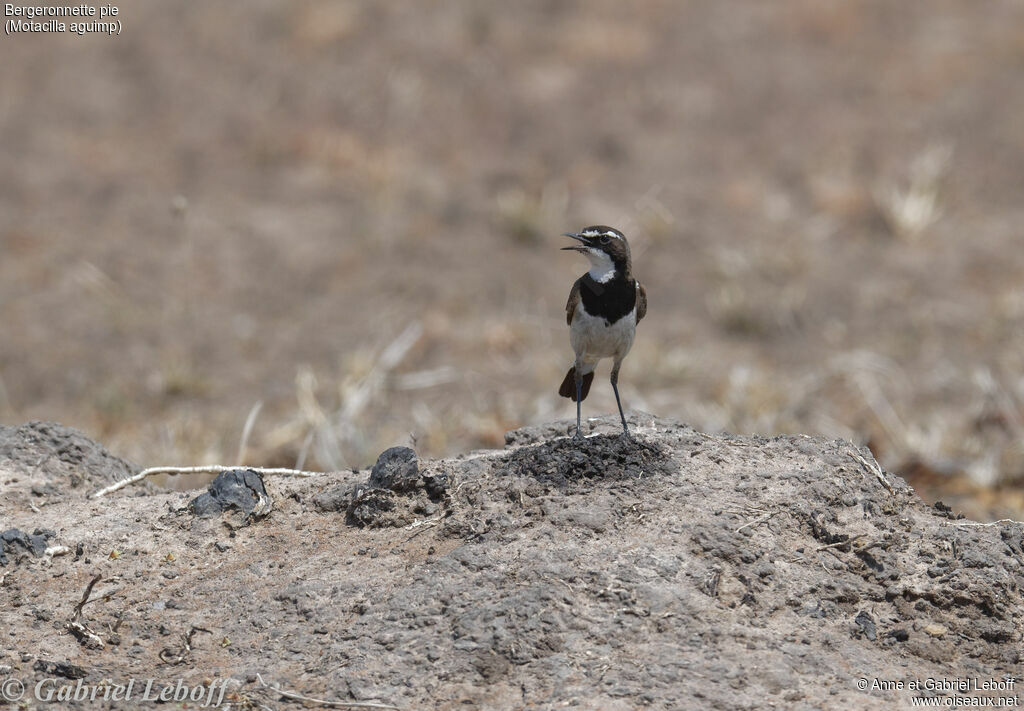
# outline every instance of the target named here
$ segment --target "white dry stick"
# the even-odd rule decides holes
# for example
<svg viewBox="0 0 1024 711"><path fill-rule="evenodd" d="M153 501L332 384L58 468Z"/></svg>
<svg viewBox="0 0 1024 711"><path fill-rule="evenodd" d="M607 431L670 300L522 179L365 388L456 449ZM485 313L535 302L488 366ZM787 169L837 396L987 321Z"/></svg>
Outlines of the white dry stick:
<svg viewBox="0 0 1024 711"><path fill-rule="evenodd" d="M148 468L132 476L114 483L92 494L90 498L98 498L143 480L152 475L164 473L179 474L202 473L219 473L241 469L251 470L263 475L279 475L303 477L314 477L323 473L284 468L264 468L241 466L208 465L206 466L180 467L165 466Z"/></svg>
<svg viewBox="0 0 1024 711"><path fill-rule="evenodd" d="M437 525L445 517L441 515L431 519L415 520L404 529L409 530L421 527L428 527Z"/></svg>
<svg viewBox="0 0 1024 711"><path fill-rule="evenodd" d="M76 621L71 621L65 625L76 637L83 641L86 647L92 649L104 649L106 645L103 639L84 625Z"/></svg>
<svg viewBox="0 0 1024 711"><path fill-rule="evenodd" d="M961 522L957 521L946 523L946 525L972 527L989 527L1004 524L1015 524L1024 526L1024 521L1019 521L1006 518L1008 519L1002 519L992 522L985 523L975 522Z"/></svg>

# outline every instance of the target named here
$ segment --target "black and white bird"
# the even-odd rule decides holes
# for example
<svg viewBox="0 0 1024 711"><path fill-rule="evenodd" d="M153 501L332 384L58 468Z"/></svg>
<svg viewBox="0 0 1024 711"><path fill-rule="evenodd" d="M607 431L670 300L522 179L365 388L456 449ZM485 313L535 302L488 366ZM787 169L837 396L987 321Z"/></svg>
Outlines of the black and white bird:
<svg viewBox="0 0 1024 711"><path fill-rule="evenodd" d="M566 375L559 389L559 394L577 402L577 424L575 438L583 438L580 428L581 402L588 396L597 363L604 358L613 358L610 380L616 399L625 437L630 436L620 400L617 384L621 364L633 344L637 324L646 315L647 299L645 289L632 277L630 249L625 236L618 230L605 226L590 226L578 233L564 233L581 244L562 248L582 252L589 260L592 268L574 283L566 305L566 317L570 330L570 342L575 354L575 362Z"/></svg>

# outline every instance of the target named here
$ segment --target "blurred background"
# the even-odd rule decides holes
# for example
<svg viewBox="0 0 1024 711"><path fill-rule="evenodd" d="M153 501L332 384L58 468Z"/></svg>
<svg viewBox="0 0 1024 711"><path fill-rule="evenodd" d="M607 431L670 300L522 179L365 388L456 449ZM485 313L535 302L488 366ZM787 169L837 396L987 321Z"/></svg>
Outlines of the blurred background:
<svg viewBox="0 0 1024 711"><path fill-rule="evenodd" d="M555 392L572 358L562 309L571 283L587 265L558 235L597 222L625 230L651 305L621 380L624 404L714 432L823 434L868 444L886 468L907 477L929 501L940 498L975 517L1022 516L1024 470L1024 4L1011 0L980 3L804 0L479 3L269 2L180 3L140 0L121 7L122 35L22 34L0 38L0 422L52 419L79 428L141 465L237 463L335 469L367 466L385 446L411 443L426 457L501 445L507 428L574 415L574 406ZM615 412L605 364L583 414Z"/></svg>

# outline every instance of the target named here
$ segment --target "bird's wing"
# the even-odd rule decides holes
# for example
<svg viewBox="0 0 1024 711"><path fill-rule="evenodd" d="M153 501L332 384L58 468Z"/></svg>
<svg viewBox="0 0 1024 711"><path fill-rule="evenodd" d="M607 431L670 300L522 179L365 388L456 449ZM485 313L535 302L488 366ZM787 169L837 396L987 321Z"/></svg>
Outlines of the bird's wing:
<svg viewBox="0 0 1024 711"><path fill-rule="evenodd" d="M581 279L578 279L573 285L566 304L566 318L567 324L571 325L577 307L581 299L580 286Z"/></svg>
<svg viewBox="0 0 1024 711"><path fill-rule="evenodd" d="M638 293L637 296L637 304L636 306L637 314L636 320L638 324L643 319L646 314L647 308L647 296L644 287L637 280L636 285Z"/></svg>

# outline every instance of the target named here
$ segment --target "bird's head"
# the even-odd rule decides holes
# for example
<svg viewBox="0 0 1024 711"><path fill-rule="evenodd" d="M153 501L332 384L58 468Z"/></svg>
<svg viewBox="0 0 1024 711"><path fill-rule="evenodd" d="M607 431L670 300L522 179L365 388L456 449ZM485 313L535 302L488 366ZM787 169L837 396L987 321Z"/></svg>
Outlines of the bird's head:
<svg viewBox="0 0 1024 711"><path fill-rule="evenodd" d="M588 227L577 233L567 233L563 235L577 240L580 244L562 248L564 250L578 251L587 256L591 263L590 275L598 282L605 282L617 275L629 277L631 266L629 245L624 235L616 229L601 225Z"/></svg>

